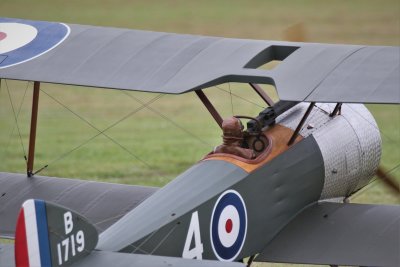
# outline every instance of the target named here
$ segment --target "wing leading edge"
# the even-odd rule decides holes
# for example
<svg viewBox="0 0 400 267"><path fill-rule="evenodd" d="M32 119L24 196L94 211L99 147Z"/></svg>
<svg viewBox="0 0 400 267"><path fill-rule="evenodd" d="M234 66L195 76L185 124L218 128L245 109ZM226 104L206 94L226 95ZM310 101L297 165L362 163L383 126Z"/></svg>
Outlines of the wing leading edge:
<svg viewBox="0 0 400 267"><path fill-rule="evenodd" d="M400 103L399 80L400 51L398 47L338 45L268 41L212 37L143 31L34 21L6 18L0 18L0 30L11 23L26 25L36 28L38 34L30 43L10 51L0 52L0 78L77 85L106 88L177 94L204 88L226 82L263 83L275 85L281 99L295 101L381 103ZM256 68L272 60L283 60L276 68L269 71ZM54 43L47 48L49 38ZM22 33L14 29L16 35Z"/></svg>
<svg viewBox="0 0 400 267"><path fill-rule="evenodd" d="M264 249L256 259L256 261L267 262L280 262L314 264L371 266L400 266L400 260L399 252L400 248L399 240L400 232L400 206L331 203L325 202L316 204L307 208L294 218Z"/></svg>

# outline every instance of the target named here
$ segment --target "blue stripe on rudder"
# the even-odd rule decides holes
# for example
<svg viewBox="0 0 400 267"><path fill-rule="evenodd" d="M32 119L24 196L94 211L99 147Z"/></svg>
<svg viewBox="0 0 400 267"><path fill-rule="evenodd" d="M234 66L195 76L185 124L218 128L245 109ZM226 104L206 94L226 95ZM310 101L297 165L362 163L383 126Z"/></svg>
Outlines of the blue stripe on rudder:
<svg viewBox="0 0 400 267"><path fill-rule="evenodd" d="M35 200L36 218L37 222L38 234L40 254L40 256L42 267L50 267L52 266L51 262L50 245L49 240L48 227L45 202L41 200Z"/></svg>

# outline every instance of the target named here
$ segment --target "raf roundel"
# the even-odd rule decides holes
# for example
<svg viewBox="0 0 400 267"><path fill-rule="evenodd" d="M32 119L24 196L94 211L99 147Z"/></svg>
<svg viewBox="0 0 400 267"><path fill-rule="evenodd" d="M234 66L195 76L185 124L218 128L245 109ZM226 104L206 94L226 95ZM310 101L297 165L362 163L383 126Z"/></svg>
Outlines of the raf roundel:
<svg viewBox="0 0 400 267"><path fill-rule="evenodd" d="M213 250L217 258L222 261L232 261L238 256L244 244L247 231L247 213L245 204L240 194L234 190L227 190L217 200L212 213L210 229L210 237Z"/></svg>
<svg viewBox="0 0 400 267"><path fill-rule="evenodd" d="M56 47L64 41L68 36L70 32L70 28L66 25L61 23L31 21L14 19L0 18L0 69L12 66L26 62L36 58L48 52Z"/></svg>

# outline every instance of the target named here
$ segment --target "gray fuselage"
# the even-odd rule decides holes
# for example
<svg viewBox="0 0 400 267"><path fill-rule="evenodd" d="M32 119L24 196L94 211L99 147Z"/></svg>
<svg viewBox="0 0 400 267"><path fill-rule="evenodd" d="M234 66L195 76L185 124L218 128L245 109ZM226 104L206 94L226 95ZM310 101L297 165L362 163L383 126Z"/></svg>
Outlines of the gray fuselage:
<svg viewBox="0 0 400 267"><path fill-rule="evenodd" d="M241 162L226 155L205 158L190 168L164 187L156 192L100 235L97 249L171 256L226 260L237 260L260 252L292 218L310 204L326 199L348 196L362 187L370 180L379 162L381 143L378 129L374 120L365 107L361 105L343 105L341 115L332 118L328 116L333 105L322 104L312 112L300 134L303 138L290 147L284 147L287 141L282 135L287 132L290 134L303 114L307 105L299 104L281 116L274 129L266 129L265 134L270 137L272 149L262 163ZM238 205L227 203L223 197L231 191L242 199ZM283 131L276 131L276 127L281 127Z"/></svg>

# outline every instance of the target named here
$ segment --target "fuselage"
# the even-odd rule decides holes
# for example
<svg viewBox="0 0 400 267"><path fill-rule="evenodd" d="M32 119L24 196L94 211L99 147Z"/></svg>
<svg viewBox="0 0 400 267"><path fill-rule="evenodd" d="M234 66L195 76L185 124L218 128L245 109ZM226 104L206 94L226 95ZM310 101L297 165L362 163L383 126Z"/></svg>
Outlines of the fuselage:
<svg viewBox="0 0 400 267"><path fill-rule="evenodd" d="M307 206L313 203L333 198L344 198L366 185L373 175L379 163L381 150L381 142L378 128L372 116L363 105L343 105L340 116L329 117L334 105L328 104L320 104L312 111L294 144L287 147L287 142L304 113L308 104L299 104L279 117L275 126L266 128L264 133L270 141L269 146L256 160L248 161L225 154L215 154L207 156L143 202L100 235L97 249L202 259L237 260L260 252L289 221Z"/></svg>

